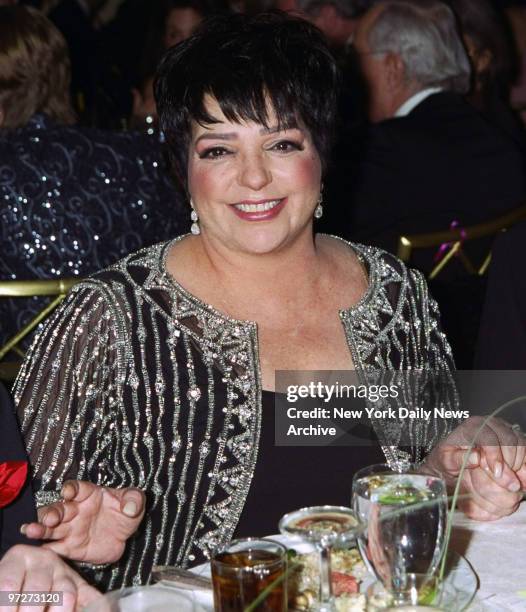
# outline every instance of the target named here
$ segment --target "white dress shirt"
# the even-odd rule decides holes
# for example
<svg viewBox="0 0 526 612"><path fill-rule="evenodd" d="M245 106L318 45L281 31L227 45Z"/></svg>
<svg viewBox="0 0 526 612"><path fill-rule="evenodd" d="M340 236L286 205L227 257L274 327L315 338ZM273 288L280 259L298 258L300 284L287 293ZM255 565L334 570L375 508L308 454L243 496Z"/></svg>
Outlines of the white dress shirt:
<svg viewBox="0 0 526 612"><path fill-rule="evenodd" d="M430 87L420 91L412 96L401 105L395 113L393 117L405 117L420 104L426 99L430 96L443 90L443 87Z"/></svg>

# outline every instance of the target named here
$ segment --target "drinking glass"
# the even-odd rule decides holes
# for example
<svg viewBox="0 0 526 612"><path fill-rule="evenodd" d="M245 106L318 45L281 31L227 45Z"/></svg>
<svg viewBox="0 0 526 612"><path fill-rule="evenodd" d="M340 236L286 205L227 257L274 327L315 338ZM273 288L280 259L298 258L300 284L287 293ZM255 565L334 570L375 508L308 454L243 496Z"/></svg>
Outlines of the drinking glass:
<svg viewBox="0 0 526 612"><path fill-rule="evenodd" d="M214 555L211 562L213 588L214 592L214 611L219 612L242 612L250 608L261 595L261 602L254 608L259 612L285 612L287 608L287 550L281 543L268 539L247 538L232 541L229 547Z"/></svg>
<svg viewBox="0 0 526 612"><path fill-rule="evenodd" d="M335 609L331 578L331 549L336 546L341 547L348 547L356 538L355 530L358 523L353 512L350 508L338 506L315 506L301 509L287 514L280 519L279 528L282 534L295 535L313 544L319 552L320 560L320 585L319 602L315 609L319 612L333 612Z"/></svg>
<svg viewBox="0 0 526 612"><path fill-rule="evenodd" d="M394 472L385 464L371 466L357 472L353 480L353 508L359 520L367 528L360 531L357 540L364 561L391 594L395 605L399 606L416 603L412 594L411 576L419 575L430 580L439 564L444 548L444 541L447 513L447 496L445 482L439 477L425 472L415 466L410 466L404 472Z"/></svg>

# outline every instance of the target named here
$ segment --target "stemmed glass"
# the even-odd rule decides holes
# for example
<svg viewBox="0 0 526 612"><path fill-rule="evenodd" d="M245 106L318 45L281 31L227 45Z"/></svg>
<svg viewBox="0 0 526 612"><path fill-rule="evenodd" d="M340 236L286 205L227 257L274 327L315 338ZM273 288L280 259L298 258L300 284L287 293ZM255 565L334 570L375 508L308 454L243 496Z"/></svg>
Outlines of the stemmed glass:
<svg viewBox="0 0 526 612"><path fill-rule="evenodd" d="M367 528L360 531L357 538L360 551L364 561L391 594L395 605L416 604L414 581L419 576L423 587L433 577L443 553L447 515L447 496L445 483L439 476L429 474L414 465L401 472L392 471L387 464L371 466L357 472L353 480L353 508L359 520Z"/></svg>
<svg viewBox="0 0 526 612"><path fill-rule="evenodd" d="M333 547L348 547L356 538L356 529L358 522L352 510L346 507L325 505L304 508L284 515L280 521L279 528L281 533L287 535L295 535L313 544L319 553L320 560L319 564L320 570L320 591L318 604L315 609L319 612L331 612L335 610L331 578L331 551Z"/></svg>

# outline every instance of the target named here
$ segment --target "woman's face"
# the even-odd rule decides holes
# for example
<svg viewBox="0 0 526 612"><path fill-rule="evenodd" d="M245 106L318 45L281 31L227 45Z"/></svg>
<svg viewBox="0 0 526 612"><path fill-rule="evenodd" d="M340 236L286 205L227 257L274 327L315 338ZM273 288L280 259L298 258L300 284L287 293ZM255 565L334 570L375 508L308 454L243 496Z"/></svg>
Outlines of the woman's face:
<svg viewBox="0 0 526 612"><path fill-rule="evenodd" d="M226 119L215 99L210 98L206 103L207 111L220 122L205 127L194 122L189 150L188 177L189 191L200 219L201 230L209 239L218 241L231 250L248 253L269 253L289 244L301 235L311 232L313 212L320 194L321 162L308 130L303 127L278 131L275 116L269 112L268 129L258 123L249 122L235 123Z"/></svg>
<svg viewBox="0 0 526 612"><path fill-rule="evenodd" d="M474 39L468 35L464 35L463 38L468 55L475 73L475 82L478 89L481 85L481 81L490 68L491 64L493 60L491 51L487 49L482 49L478 47Z"/></svg>
<svg viewBox="0 0 526 612"><path fill-rule="evenodd" d="M188 8L175 8L170 11L166 19L165 29L164 46L167 49L190 37L202 20L202 16L199 12L189 6Z"/></svg>

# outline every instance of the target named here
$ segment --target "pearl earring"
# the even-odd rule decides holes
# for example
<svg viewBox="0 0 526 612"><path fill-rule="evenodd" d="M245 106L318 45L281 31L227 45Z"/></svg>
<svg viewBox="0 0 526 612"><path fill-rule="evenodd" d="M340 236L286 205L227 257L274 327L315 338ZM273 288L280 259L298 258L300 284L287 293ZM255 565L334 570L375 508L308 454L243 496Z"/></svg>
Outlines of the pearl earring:
<svg viewBox="0 0 526 612"><path fill-rule="evenodd" d="M191 233L194 235L199 235L201 232L200 228L199 223L198 224L199 218L197 212L195 211L192 199L190 199L191 213L191 219L192 223L191 228Z"/></svg>
<svg viewBox="0 0 526 612"><path fill-rule="evenodd" d="M320 219L323 215L323 195L321 191L317 202L317 205L314 211L314 216L316 219Z"/></svg>

